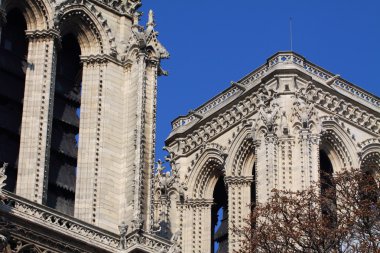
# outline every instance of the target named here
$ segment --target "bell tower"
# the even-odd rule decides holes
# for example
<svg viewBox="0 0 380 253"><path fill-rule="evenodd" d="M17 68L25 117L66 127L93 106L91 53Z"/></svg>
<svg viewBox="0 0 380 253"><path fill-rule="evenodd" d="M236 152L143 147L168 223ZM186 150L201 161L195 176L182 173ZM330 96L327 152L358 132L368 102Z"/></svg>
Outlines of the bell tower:
<svg viewBox="0 0 380 253"><path fill-rule="evenodd" d="M9 132L5 125L1 127L0 136L13 145L1 145L0 150L8 150L11 155L1 156L0 162L9 162L7 172L9 190L30 201L47 206L101 228L118 233L118 226L123 223L131 228L149 230L151 219L151 185L153 174L155 142L157 77L165 73L160 66L160 61L170 56L158 40L153 11L149 11L147 24L139 25L141 0L117 0L113 1L95 0L42 1L39 5L34 1L0 0L0 30L1 40L0 57L18 60L13 71L18 75L17 84L20 88L20 95L4 94L7 90L4 84L0 93L7 97L10 105L0 112L19 116L19 122L15 120L11 140L4 134ZM23 48L25 52L18 52L12 42L15 36L9 32L14 25L18 29L19 41L25 41ZM0 77L9 75L6 64L1 62ZM19 109L17 114L12 112L12 102Z"/></svg>

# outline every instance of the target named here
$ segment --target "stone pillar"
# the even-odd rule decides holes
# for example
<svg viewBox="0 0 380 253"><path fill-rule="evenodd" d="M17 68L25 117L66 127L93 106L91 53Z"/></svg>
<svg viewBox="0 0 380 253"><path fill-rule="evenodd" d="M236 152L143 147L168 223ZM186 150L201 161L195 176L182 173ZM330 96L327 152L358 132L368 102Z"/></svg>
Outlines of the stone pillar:
<svg viewBox="0 0 380 253"><path fill-rule="evenodd" d="M251 184L254 178L250 177L228 177L225 179L228 189L228 249L231 253L239 250L243 246L243 242L244 238L238 235L240 234L233 232L234 228L243 228L249 225L244 221L249 217L251 209L250 207L251 201Z"/></svg>
<svg viewBox="0 0 380 253"><path fill-rule="evenodd" d="M24 98L23 105L23 112L21 132L17 182L16 193L21 196L37 203L45 203L47 196L47 188L49 169L50 142L55 82L56 61L57 47L57 41L59 34L55 29L35 31L27 31L27 36L29 40Z"/></svg>
<svg viewBox="0 0 380 253"><path fill-rule="evenodd" d="M294 190L299 190L308 188L313 182L317 182L319 179L319 137L312 134L307 130L302 130L298 138L298 147L296 151L296 156L297 162L294 163L300 168L299 175L298 181L302 183L297 187L295 184Z"/></svg>
<svg viewBox="0 0 380 253"><path fill-rule="evenodd" d="M186 203L187 207L184 217L184 223L182 233L182 237L188 239L182 241L182 247L183 253L198 253L211 252L211 209L213 201L204 199L198 199L196 200L191 200Z"/></svg>
<svg viewBox="0 0 380 253"><path fill-rule="evenodd" d="M97 224L99 207L100 189L100 170L102 166L102 161L101 157L102 147L101 143L102 139L103 118L104 112L103 104L104 90L104 81L105 69L108 61L101 58L91 58L82 56L83 67L81 101L80 124L79 135L76 189L74 216L91 224Z"/></svg>
<svg viewBox="0 0 380 253"><path fill-rule="evenodd" d="M265 202L269 198L271 194L271 190L278 187L279 174L278 167L278 156L277 152L278 146L278 140L277 136L271 133L268 133L267 136L261 138L255 141L255 149L257 160L257 181L257 202Z"/></svg>

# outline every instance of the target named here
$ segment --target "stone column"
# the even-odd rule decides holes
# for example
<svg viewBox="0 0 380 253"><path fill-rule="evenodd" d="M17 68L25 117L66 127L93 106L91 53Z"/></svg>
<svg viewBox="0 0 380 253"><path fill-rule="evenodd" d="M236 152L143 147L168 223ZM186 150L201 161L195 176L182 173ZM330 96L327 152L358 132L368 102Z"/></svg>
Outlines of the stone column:
<svg viewBox="0 0 380 253"><path fill-rule="evenodd" d="M250 207L251 201L251 184L253 180L253 177L228 177L225 179L228 189L228 249L231 253L239 250L243 245L243 238L238 233L234 233L233 228L243 228L249 225L244 221L249 217L251 209Z"/></svg>
<svg viewBox="0 0 380 253"><path fill-rule="evenodd" d="M298 157L297 155L300 168L300 179L299 177L301 183L302 189L306 189L310 186L312 182L317 182L319 179L319 137L312 134L308 130L304 130L300 132L298 144L299 146ZM295 187L295 190L301 190L301 187Z"/></svg>
<svg viewBox="0 0 380 253"><path fill-rule="evenodd" d="M107 60L102 58L91 58L82 56L83 67L81 101L80 124L79 134L77 172L74 216L89 223L97 224L100 193L100 184L99 180L100 174L100 169L102 165L101 154L101 142L102 138L101 134L103 125L103 104L102 100L104 95L104 70L107 64Z"/></svg>
<svg viewBox="0 0 380 253"><path fill-rule="evenodd" d="M48 171L50 150L50 137L52 120L55 80L57 45L57 41L59 34L55 29L50 30L28 31L26 33L29 40L24 98L23 105L23 112L21 132L17 182L16 193L21 196L37 203L45 203L47 196Z"/></svg>
<svg viewBox="0 0 380 253"><path fill-rule="evenodd" d="M278 165L278 151L277 153L278 145L278 140L277 136L271 133L268 133L267 136L261 138L255 141L255 149L257 160L257 181L257 202L264 202L270 197L272 189L278 187L278 180L279 176Z"/></svg>
<svg viewBox="0 0 380 253"><path fill-rule="evenodd" d="M183 253L198 253L211 252L211 209L213 201L205 199L198 199L196 200L192 200L186 203L188 208L184 219L185 219L182 232L182 237L187 239L182 241L182 247Z"/></svg>

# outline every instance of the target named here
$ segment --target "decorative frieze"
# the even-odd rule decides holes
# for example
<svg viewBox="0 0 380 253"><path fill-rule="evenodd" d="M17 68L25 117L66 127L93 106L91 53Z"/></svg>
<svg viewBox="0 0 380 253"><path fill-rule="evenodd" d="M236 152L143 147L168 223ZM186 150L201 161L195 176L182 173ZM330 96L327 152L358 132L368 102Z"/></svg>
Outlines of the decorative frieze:
<svg viewBox="0 0 380 253"><path fill-rule="evenodd" d="M112 252L116 249L119 243L118 238L110 233L105 233L100 229L89 225L85 223L42 206L37 206L36 204L18 197L10 193L6 193L6 204L0 204L0 212L9 213L13 216L27 220L29 222L37 224L80 240L87 242L91 241L93 245L103 248Z"/></svg>

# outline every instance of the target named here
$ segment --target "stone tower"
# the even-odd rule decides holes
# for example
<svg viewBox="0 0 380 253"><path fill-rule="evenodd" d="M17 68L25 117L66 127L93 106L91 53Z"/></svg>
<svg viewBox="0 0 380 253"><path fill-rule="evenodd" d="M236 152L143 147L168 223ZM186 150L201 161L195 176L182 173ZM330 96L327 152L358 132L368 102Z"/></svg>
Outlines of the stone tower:
<svg viewBox="0 0 380 253"><path fill-rule="evenodd" d="M141 13L137 11L141 4L140 0L1 0L0 5L1 50L0 55L0 95L5 102L1 104L0 114L3 119L0 128L0 162L7 162L7 190L15 192L19 196L35 203L48 206L90 224L112 232L118 232L118 226L123 222L149 231L151 220L151 184L154 162L157 77L165 72L160 68L160 61L170 55L158 41L153 12L149 12L148 23L143 27L139 23Z"/></svg>
<svg viewBox="0 0 380 253"><path fill-rule="evenodd" d="M182 253L191 253L215 252L214 244L219 244L218 253L234 252L240 248L243 242L237 233L233 233L233 227L242 227L251 210L250 205L265 202L271 195L272 189L297 190L306 189L313 182L319 182L325 173L332 174L344 169L357 168L373 172L375 177L380 175L380 98L373 95L332 73L308 61L303 57L293 52L279 52L268 59L267 62L216 96L185 116L180 116L172 122L172 130L166 141L166 148L169 153L168 159L172 167L172 174L157 173L155 183L155 222L162 224L162 235L168 238L175 234L180 235L177 246ZM218 216L221 224L215 233Z"/></svg>

